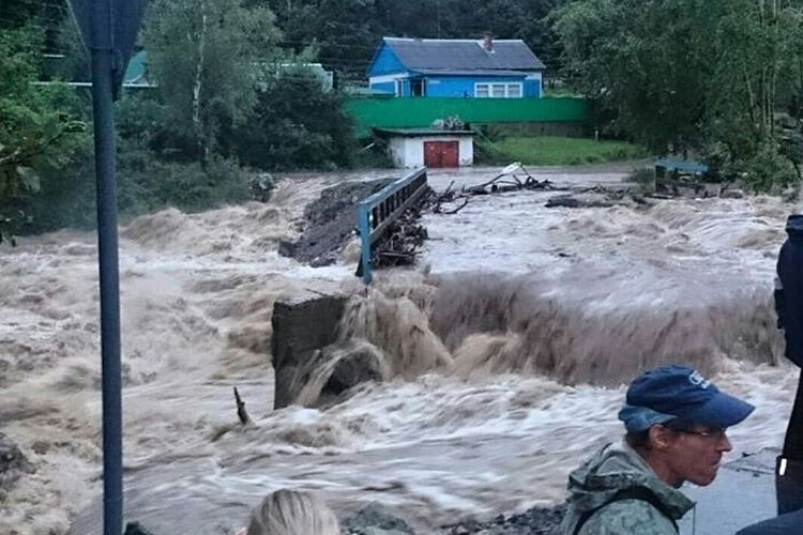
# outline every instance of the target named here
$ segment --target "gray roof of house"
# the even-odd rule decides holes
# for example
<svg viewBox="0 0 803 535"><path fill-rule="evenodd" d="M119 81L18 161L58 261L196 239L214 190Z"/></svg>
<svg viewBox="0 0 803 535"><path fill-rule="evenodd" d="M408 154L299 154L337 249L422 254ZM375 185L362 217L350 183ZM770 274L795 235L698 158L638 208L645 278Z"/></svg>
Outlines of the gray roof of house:
<svg viewBox="0 0 803 535"><path fill-rule="evenodd" d="M522 40L494 40L491 52L486 51L483 45L483 40L457 39L422 39L385 37L384 40L406 67L414 71L434 70L449 71L496 71L500 70L513 71L532 71L544 69L544 65Z"/></svg>
<svg viewBox="0 0 803 535"><path fill-rule="evenodd" d="M509 70L475 69L468 70L448 69L410 69L414 72L423 75L435 76L438 75L463 76L497 76L522 77L531 74L532 70L523 71Z"/></svg>

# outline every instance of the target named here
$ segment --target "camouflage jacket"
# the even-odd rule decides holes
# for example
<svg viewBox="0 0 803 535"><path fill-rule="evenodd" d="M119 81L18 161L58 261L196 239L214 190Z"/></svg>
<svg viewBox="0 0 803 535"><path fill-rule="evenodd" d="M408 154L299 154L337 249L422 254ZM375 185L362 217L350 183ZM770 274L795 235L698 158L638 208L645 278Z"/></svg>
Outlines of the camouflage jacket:
<svg viewBox="0 0 803 535"><path fill-rule="evenodd" d="M672 520L650 503L639 499L626 499L613 502L600 508L616 494L627 489L640 488L651 491L664 510L674 520L679 519L694 506L693 502L680 492L657 477L647 463L631 448L623 443L604 447L577 469L569 475L570 504L562 526L562 534L573 535L577 524L586 512L599 508L587 520L577 535L678 535Z"/></svg>

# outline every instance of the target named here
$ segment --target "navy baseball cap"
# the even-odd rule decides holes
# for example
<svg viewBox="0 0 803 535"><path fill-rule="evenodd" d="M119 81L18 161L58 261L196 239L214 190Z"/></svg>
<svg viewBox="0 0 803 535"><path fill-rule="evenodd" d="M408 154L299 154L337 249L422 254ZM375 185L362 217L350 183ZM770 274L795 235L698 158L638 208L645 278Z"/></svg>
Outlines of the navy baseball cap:
<svg viewBox="0 0 803 535"><path fill-rule="evenodd" d="M717 428L726 428L738 424L750 415L756 407L744 401L721 391L712 383L692 368L675 365L653 368L633 381L627 390L625 407L619 412L619 418L623 420L628 431L639 431L647 429L652 425L668 423L674 420L691 424L705 425Z"/></svg>

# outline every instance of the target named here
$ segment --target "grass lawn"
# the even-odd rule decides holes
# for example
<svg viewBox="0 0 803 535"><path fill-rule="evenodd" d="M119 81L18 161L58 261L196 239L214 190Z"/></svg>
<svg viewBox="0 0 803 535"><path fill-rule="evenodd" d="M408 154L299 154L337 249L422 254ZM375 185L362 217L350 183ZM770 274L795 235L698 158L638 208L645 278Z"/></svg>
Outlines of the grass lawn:
<svg viewBox="0 0 803 535"><path fill-rule="evenodd" d="M639 159L651 156L645 148L627 142L604 140L596 141L592 139L544 136L530 137L511 136L503 138L492 143L484 140L476 139L478 146L478 163L501 164L520 162L525 165L575 165Z"/></svg>

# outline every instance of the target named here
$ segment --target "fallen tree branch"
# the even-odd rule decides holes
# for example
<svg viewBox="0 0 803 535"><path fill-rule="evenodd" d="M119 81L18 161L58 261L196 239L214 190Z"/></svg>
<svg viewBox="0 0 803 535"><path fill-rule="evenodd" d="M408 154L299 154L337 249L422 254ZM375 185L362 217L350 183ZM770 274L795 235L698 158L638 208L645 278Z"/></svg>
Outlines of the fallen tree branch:
<svg viewBox="0 0 803 535"><path fill-rule="evenodd" d="M245 406L245 402L241 398L239 393L237 387L233 387L237 410L237 415L241 424L246 425L252 422L247 412Z"/></svg>
<svg viewBox="0 0 803 535"><path fill-rule="evenodd" d="M426 228L418 223L420 216L420 210L410 210L394 221L383 238L372 247L372 265L377 267L388 266L408 265L414 263L419 246L420 248L428 236Z"/></svg>
<svg viewBox="0 0 803 535"><path fill-rule="evenodd" d="M462 198L463 202L461 205L456 208L452 210L446 211L441 211L438 213L441 213L447 215L452 215L457 213L464 208L468 204L469 200L467 197L463 197L465 198Z"/></svg>
<svg viewBox="0 0 803 535"><path fill-rule="evenodd" d="M548 180L539 181L534 177L518 162L507 167L500 173L488 182L466 188L463 191L473 194L483 194L522 189L559 189L553 187L551 182ZM520 170L526 177L523 182L515 173Z"/></svg>

